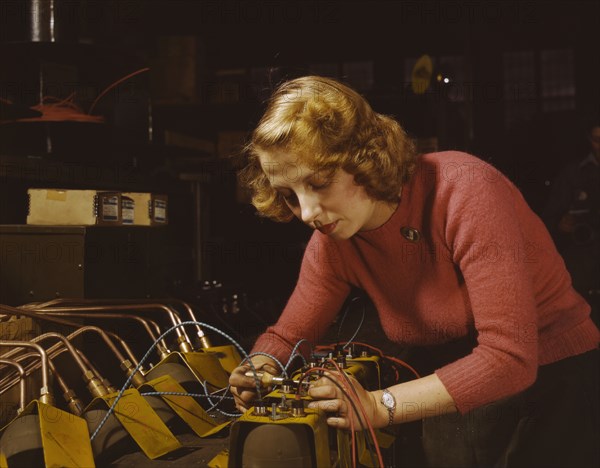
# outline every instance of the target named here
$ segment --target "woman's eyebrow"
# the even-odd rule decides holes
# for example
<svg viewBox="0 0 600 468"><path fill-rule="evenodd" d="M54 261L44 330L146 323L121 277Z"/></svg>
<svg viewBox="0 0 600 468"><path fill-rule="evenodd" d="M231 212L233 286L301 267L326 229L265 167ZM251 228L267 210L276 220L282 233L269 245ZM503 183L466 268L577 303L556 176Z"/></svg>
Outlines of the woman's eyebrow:
<svg viewBox="0 0 600 468"><path fill-rule="evenodd" d="M306 176L295 178L297 177L288 177L282 176L283 179L287 179L292 181L295 182L304 182L310 179L320 175L318 172L311 172L305 175ZM271 187L277 189L290 189L287 186L275 183L271 183Z"/></svg>

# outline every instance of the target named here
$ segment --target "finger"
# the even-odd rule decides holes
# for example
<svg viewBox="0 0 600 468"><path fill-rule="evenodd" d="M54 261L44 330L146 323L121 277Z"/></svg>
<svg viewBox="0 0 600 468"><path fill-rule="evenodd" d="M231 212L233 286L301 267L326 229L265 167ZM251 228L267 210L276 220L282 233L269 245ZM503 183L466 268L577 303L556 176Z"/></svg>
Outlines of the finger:
<svg viewBox="0 0 600 468"><path fill-rule="evenodd" d="M261 369L259 370L265 371L272 375L279 375L279 370L273 366L269 364L265 364L259 368Z"/></svg>
<svg viewBox="0 0 600 468"><path fill-rule="evenodd" d="M237 388L231 392L235 398L237 397L240 401L244 402L245 405L248 406L256 399L257 393L251 389Z"/></svg>
<svg viewBox="0 0 600 468"><path fill-rule="evenodd" d="M248 410L251 405L251 402L243 399L236 395L234 395L234 402L237 409L242 412L246 412L247 408Z"/></svg>
<svg viewBox="0 0 600 468"><path fill-rule="evenodd" d="M248 409L243 403L236 399L235 400L235 405L239 412L240 411L241 413L245 413Z"/></svg>
<svg viewBox="0 0 600 468"><path fill-rule="evenodd" d="M330 400L324 400L314 401L308 404L308 408L319 409L328 412L340 413L341 415L345 414L345 405L343 400L335 399Z"/></svg>
<svg viewBox="0 0 600 468"><path fill-rule="evenodd" d="M229 378L229 382L232 386L239 387L252 388L256 388L258 376L249 376L245 375L252 368L242 366L235 369L231 374ZM260 379L259 384L260 386Z"/></svg>
<svg viewBox="0 0 600 468"><path fill-rule="evenodd" d="M326 419L326 423L331 427L333 427L339 429L349 430L350 426L349 419L347 418L342 417L338 416L332 416L334 417L329 417Z"/></svg>
<svg viewBox="0 0 600 468"><path fill-rule="evenodd" d="M249 367L243 366L238 366L240 367L235 368L230 375L229 379L229 383L233 386L242 386L243 382L248 378L244 375L247 370L249 370Z"/></svg>
<svg viewBox="0 0 600 468"><path fill-rule="evenodd" d="M340 397L337 392L338 388L333 385L330 385L321 383L317 385L312 385L309 389L308 394L312 397L316 399L335 399Z"/></svg>

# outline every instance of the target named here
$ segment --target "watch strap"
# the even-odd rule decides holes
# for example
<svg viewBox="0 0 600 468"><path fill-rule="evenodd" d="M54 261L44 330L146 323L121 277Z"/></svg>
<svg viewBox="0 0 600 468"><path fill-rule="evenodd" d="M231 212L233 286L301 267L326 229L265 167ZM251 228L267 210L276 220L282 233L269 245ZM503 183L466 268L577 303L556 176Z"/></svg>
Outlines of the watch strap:
<svg viewBox="0 0 600 468"><path fill-rule="evenodd" d="M394 421L394 417L396 406L396 401L394 396L393 395L388 389L384 389L383 392L382 398L382 402L388 411L388 427L393 425ZM391 407L383 403L383 400L387 394L394 404Z"/></svg>

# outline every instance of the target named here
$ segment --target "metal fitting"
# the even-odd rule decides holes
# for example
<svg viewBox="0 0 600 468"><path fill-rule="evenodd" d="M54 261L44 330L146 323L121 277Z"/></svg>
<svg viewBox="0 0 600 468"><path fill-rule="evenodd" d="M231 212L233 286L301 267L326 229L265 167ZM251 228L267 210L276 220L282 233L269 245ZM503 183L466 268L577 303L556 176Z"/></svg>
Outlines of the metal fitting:
<svg viewBox="0 0 600 468"><path fill-rule="evenodd" d="M126 359L120 363L121 369L125 371L128 377L132 377L132 383L134 387L138 387L147 382L143 375L138 372L140 371L134 373L135 369L131 362Z"/></svg>
<svg viewBox="0 0 600 468"><path fill-rule="evenodd" d="M99 397L109 394L108 389L104 385L101 380L97 378L90 369L83 374L83 378L86 383L88 389L93 397Z"/></svg>
<svg viewBox="0 0 600 468"><path fill-rule="evenodd" d="M178 344L179 348L182 353L188 353L193 351L193 348L185 336L179 336L177 339Z"/></svg>

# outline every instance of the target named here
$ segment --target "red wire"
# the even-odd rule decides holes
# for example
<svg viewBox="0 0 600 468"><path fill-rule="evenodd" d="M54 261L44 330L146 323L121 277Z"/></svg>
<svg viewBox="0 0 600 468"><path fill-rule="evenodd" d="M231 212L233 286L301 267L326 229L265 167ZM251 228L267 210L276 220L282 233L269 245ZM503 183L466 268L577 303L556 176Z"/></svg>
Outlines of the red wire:
<svg viewBox="0 0 600 468"><path fill-rule="evenodd" d="M351 436L351 446L352 466L356 468L356 442L355 427L353 418L354 414L354 410L352 406L348 406L350 426ZM319 367L315 367L306 371L305 376L316 371L328 371L330 370L325 368ZM352 398L352 396L346 393L349 398ZM343 385L346 383L342 382L339 384ZM356 403L355 399L352 400L357 404Z"/></svg>
<svg viewBox="0 0 600 468"><path fill-rule="evenodd" d="M381 453L373 427L370 421L366 416L366 412L352 384L347 376L339 367L335 361L330 360L336 368L341 374L345 380L340 383L346 387L346 396L351 399L361 412L364 420L371 435L375 446L380 466L384 467L383 460ZM306 374L316 371L330 372L330 369L319 367L315 367L308 370ZM353 411L349 406L349 412ZM351 420L351 425L352 423L352 417Z"/></svg>
<svg viewBox="0 0 600 468"><path fill-rule="evenodd" d="M351 393L348 395L350 396L354 395L354 400L362 414L365 421L371 434L376 450L378 456L378 460L381 468L385 467L384 466L383 460L377 440L371 421L367 417L366 412L364 408L352 383L349 378L346 374L338 365L333 359L328 359L329 362L333 364L337 371L342 375L345 380L347 385L349 388Z"/></svg>
<svg viewBox="0 0 600 468"><path fill-rule="evenodd" d="M39 121L50 122L57 122L68 121L77 122L100 123L104 123L104 117L90 114L100 99L116 86L132 77L150 70L150 68L146 67L131 73L111 84L98 95L93 102L87 114L74 102L75 92L71 93L66 99L61 99L51 96L44 96L39 104L30 108L43 113L38 117L34 117L11 120L0 121L0 123L13 122L35 122ZM9 104L13 102L0 97L0 101Z"/></svg>
<svg viewBox="0 0 600 468"><path fill-rule="evenodd" d="M91 114L98 101L106 94L112 89L121 83L139 74L149 71L150 69L149 67L145 67L129 74L113 83L110 85L103 91L98 95L91 105L88 111L88 115Z"/></svg>
<svg viewBox="0 0 600 468"><path fill-rule="evenodd" d="M353 344L363 346L378 352L380 356L392 361L411 371L417 378L421 377L417 371L407 363L397 358L387 355L380 349L368 344L360 342L353 342Z"/></svg>

